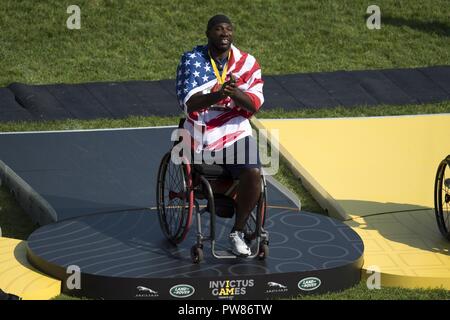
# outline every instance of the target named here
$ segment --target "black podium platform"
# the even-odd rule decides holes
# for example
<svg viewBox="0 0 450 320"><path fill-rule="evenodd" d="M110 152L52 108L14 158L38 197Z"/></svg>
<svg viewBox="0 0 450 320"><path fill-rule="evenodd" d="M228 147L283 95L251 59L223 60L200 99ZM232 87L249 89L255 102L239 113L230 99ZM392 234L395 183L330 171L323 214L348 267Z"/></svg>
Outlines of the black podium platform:
<svg viewBox="0 0 450 320"><path fill-rule="evenodd" d="M363 244L361 239L351 228L336 220L320 215L300 211L300 204L297 198L268 175L268 215L266 226L270 236L269 257L264 261L245 259L219 260L212 258L207 243L205 249L205 261L198 265L191 263L189 250L194 242L195 230L191 230L187 239L177 247L170 245L161 232L155 207L156 178L159 162L171 145L170 136L174 127L22 133L0 133L0 179L15 195L20 204L33 219L43 225L28 238L28 257L31 263L43 272L62 280L62 292L76 296L103 299L218 299L263 299L342 290L358 283L363 260ZM218 219L217 233L219 250L228 250L228 237L232 220ZM76 275L81 281L77 287Z"/></svg>
<svg viewBox="0 0 450 320"><path fill-rule="evenodd" d="M186 240L176 247L166 241L160 229L155 211L134 211L87 216L45 226L34 232L28 239L28 256L31 263L46 273L62 280L63 293L83 297L111 299L261 299L296 296L300 294L317 293L341 290L359 283L362 264L363 243L357 234L343 223L321 215L284 209L270 208L267 224L270 240L270 249L268 259L262 261L253 259L241 258L226 260L211 257L209 244L205 244L205 260L199 264L193 264L190 257L190 248L195 242L195 230L191 230ZM228 250L227 239L232 220L218 218L218 250ZM70 277L74 270L80 270L80 289L74 289ZM185 293L176 294L177 289Z"/></svg>

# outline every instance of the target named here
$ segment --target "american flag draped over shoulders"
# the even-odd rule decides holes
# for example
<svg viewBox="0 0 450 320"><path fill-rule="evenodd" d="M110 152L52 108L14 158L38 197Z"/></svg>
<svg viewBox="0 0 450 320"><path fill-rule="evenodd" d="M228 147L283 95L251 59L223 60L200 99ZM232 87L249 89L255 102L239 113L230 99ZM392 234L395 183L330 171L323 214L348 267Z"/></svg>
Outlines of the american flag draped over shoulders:
<svg viewBox="0 0 450 320"><path fill-rule="evenodd" d="M194 149L197 153L203 150L220 150L232 144L238 140L252 134L251 127L248 119L252 116L251 112L239 107L231 98L226 98L215 104L212 108L208 106L196 112L187 113L186 103L191 96L199 92L205 94L219 90L221 86L218 82L211 64L207 46L197 46L191 51L183 54L177 69L176 90L180 107L187 116L183 127L188 130L194 141ZM263 83L260 66L253 56L240 50L231 44L231 51L225 81L229 81L231 73L236 80L237 87L247 94L258 110L264 102L263 89Z"/></svg>

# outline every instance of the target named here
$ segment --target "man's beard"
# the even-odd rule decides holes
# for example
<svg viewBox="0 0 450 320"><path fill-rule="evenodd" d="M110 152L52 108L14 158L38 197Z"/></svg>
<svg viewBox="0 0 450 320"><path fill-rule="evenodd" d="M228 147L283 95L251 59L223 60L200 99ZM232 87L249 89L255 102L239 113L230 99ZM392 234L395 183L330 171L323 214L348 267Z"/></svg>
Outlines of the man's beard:
<svg viewBox="0 0 450 320"><path fill-rule="evenodd" d="M217 45L215 42L211 42L209 43L217 52L221 53L225 52L231 48L232 41L228 41L230 42L226 45L226 47L219 45L221 44Z"/></svg>

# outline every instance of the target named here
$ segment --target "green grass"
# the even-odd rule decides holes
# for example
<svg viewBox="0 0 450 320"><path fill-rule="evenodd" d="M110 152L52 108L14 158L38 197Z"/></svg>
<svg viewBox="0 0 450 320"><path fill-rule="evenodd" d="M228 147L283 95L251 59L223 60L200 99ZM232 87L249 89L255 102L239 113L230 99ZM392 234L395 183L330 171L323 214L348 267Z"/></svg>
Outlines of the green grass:
<svg viewBox="0 0 450 320"><path fill-rule="evenodd" d="M300 109L292 111L287 111L280 108L267 110L261 109L256 116L258 118L272 118L276 119L289 118L320 118L353 117L389 116L450 113L450 100L438 103L432 104L402 105L385 105L375 106L335 107L331 108L311 109ZM37 131L60 130L76 130L106 128L137 127L177 125L179 120L182 115L177 116L162 117L150 116L132 116L122 119L106 119L84 120L72 119L35 122L28 121L16 122L0 122L0 132Z"/></svg>
<svg viewBox="0 0 450 320"><path fill-rule="evenodd" d="M70 30L66 29L67 8L73 1L64 0L30 1L2 0L0 22L0 85L6 85L12 82L40 83L73 83L99 81L146 79L151 80L173 78L181 53L205 41L204 31L208 18L220 11L230 16L235 26L235 43L239 48L251 52L260 62L264 74L278 74L323 71L411 67L450 64L450 23L447 0L380 0L375 3L381 8L381 30L369 30L366 26L366 8L374 2L367 0L353 0L341 1L327 0L307 1L289 0L203 1L200 5L197 1L135 0L131 1L113 0L80 0L76 2L81 10L81 30Z"/></svg>
<svg viewBox="0 0 450 320"><path fill-rule="evenodd" d="M304 300L450 300L450 291L440 288L418 289L411 289L391 287L381 287L381 289L368 289L365 282L361 281L358 285L341 292L330 293L318 295L300 296L295 299Z"/></svg>
<svg viewBox="0 0 450 320"><path fill-rule="evenodd" d="M320 206L310 194L304 187L301 183L300 179L295 176L289 168L288 164L284 159L280 159L279 170L274 176L278 181L289 189L297 196L300 201L301 205L301 209L304 211L317 213L326 215L326 211L320 207Z"/></svg>
<svg viewBox="0 0 450 320"><path fill-rule="evenodd" d="M17 203L14 198L6 187L2 186L0 189L0 225L2 232L3 237L15 238L17 239L26 240L31 233L37 228L37 225L32 222L30 218Z"/></svg>
<svg viewBox="0 0 450 320"><path fill-rule="evenodd" d="M73 119L35 122L8 122L0 123L0 132L36 131L73 130L98 129L107 128L129 128L136 127L159 126L177 125L180 118L179 116L167 117L153 117L132 116L122 119L106 119L84 120Z"/></svg>

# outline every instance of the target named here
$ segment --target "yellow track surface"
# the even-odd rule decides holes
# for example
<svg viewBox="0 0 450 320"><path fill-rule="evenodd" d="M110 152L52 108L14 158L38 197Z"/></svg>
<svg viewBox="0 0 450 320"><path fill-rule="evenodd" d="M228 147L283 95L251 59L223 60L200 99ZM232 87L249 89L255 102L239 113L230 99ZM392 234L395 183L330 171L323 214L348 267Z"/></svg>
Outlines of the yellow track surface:
<svg viewBox="0 0 450 320"><path fill-rule="evenodd" d="M437 229L433 209L419 211L403 212L361 217L345 222L358 233L363 240L365 248L364 255L363 278L370 276L366 271L375 265L381 272L381 286L398 286L412 288L428 288L443 287L450 291L450 243L441 236Z"/></svg>
<svg viewBox="0 0 450 320"><path fill-rule="evenodd" d="M60 294L61 288L61 282L50 277L38 271L29 264L26 258L26 241L0 237L0 288L4 291L18 296L25 300L36 300L49 299Z"/></svg>
<svg viewBox="0 0 450 320"><path fill-rule="evenodd" d="M365 263L362 271L374 265L380 267L382 285L410 287L444 287L450 290L450 243L442 238L438 230L432 209L434 180L438 164L450 151L450 114L434 115L360 118L265 120L254 120L254 124L260 129L274 130L278 130L280 151L317 201L334 217L346 221L363 239L365 246Z"/></svg>
<svg viewBox="0 0 450 320"><path fill-rule="evenodd" d="M254 122L260 127L279 130L280 148L283 154L319 197L319 202L329 210L330 215L346 220L352 217L407 210L433 208L433 187L436 170L439 163L450 151L450 115L426 115L420 116L320 119L259 120Z"/></svg>

